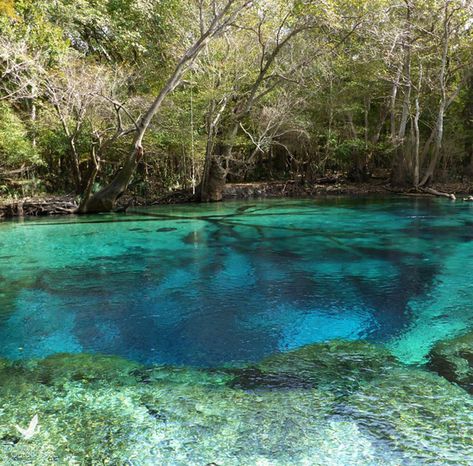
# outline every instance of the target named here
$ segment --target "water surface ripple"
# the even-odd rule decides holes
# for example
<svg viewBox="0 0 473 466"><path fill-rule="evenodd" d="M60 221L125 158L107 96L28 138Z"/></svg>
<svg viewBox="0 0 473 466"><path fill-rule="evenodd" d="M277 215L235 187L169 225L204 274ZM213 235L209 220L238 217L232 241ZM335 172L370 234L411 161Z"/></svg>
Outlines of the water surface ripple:
<svg viewBox="0 0 473 466"><path fill-rule="evenodd" d="M469 271L473 263L473 206L436 199L339 199L279 200L151 208L124 214L14 221L0 223L0 355L10 359L40 358L55 353L96 353L117 355L143 363L211 367L255 362L266 356L316 342L363 339L383 344L404 363L422 363L434 342L466 332L473 327L473 284Z"/></svg>

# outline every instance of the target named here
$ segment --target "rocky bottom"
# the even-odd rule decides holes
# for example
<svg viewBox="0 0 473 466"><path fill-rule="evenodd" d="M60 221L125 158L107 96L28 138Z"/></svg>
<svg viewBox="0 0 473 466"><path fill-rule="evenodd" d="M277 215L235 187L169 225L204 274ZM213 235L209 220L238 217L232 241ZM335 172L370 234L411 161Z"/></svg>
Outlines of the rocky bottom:
<svg viewBox="0 0 473 466"><path fill-rule="evenodd" d="M384 349L362 342L332 342L308 346L296 351L275 355L252 367L206 370L164 367L147 367L115 357L84 355L56 355L46 359L16 363L0 361L0 464L11 465L79 464L182 465L369 465L470 464L473 457L473 398L463 388L428 370L400 364ZM16 425L26 428L36 414L40 421L29 440L17 430Z"/></svg>

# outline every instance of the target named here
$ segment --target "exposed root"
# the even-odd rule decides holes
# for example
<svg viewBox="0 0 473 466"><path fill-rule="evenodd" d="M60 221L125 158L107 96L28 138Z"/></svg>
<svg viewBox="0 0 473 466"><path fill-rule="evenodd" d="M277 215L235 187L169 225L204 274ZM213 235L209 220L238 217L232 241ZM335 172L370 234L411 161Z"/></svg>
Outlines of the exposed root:
<svg viewBox="0 0 473 466"><path fill-rule="evenodd" d="M65 215L75 213L77 209L77 205L73 200L55 199L44 199L40 200L34 199L24 199L20 201L14 201L0 206L0 218L5 218L29 216Z"/></svg>

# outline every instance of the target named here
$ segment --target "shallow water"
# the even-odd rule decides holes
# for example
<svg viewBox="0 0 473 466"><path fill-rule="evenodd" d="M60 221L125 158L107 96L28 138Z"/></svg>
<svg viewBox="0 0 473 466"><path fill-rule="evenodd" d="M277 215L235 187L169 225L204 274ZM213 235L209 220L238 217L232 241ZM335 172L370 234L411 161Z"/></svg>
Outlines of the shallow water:
<svg viewBox="0 0 473 466"><path fill-rule="evenodd" d="M74 464L272 466L314 465L327 466L471 465L473 455L473 397L467 392L473 323L473 237L472 204L433 199L337 199L280 200L140 209L129 214L8 221L0 225L0 424L0 465ZM457 359L463 386L448 381L423 364L434 344L463 334ZM25 426L37 414L40 428L29 441L21 437L15 426Z"/></svg>
<svg viewBox="0 0 473 466"><path fill-rule="evenodd" d="M51 354L88 352L117 355L143 363L212 367L244 364L274 353L332 339L367 340L384 344L405 363L422 363L434 342L466 332L473 327L473 283L469 271L473 263L473 207L469 204L427 199L336 199L315 200L277 200L143 209L126 215L38 219L6 222L0 225L0 275L2 282L0 297L0 356L10 359L41 358Z"/></svg>

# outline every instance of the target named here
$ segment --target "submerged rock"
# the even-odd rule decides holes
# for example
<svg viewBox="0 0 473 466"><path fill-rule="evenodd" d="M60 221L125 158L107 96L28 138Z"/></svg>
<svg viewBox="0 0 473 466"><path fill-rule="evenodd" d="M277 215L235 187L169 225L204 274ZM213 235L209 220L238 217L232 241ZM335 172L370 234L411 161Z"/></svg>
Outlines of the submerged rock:
<svg viewBox="0 0 473 466"><path fill-rule="evenodd" d="M349 465L449 464L467 465L473 454L473 400L466 392L433 373L401 365L382 349L363 342L330 342L275 355L250 368L211 370L165 367L146 367L114 357L86 355L59 355L40 361L0 364L0 465L78 464L195 465L205 464L236 465L272 464ZM30 440L22 439L14 425L26 426L36 414L39 419L39 427Z"/></svg>
<svg viewBox="0 0 473 466"><path fill-rule="evenodd" d="M57 354L48 357L38 362L34 372L42 383L53 384L57 385L69 381L77 381L90 382L98 380L101 381L109 381L115 383L121 383L125 381L131 381L136 382L135 378L130 374L142 366L140 364L115 356L83 354Z"/></svg>
<svg viewBox="0 0 473 466"><path fill-rule="evenodd" d="M457 384L469 392L473 394L473 331L463 336L453 339L438 343L431 351L429 355L429 368L436 372L448 380Z"/></svg>
<svg viewBox="0 0 473 466"><path fill-rule="evenodd" d="M315 383L308 379L293 374L272 372L264 372L257 368L253 367L237 371L236 370L237 376L231 381L230 386L233 388L239 388L247 390L254 389L266 389L270 390L283 389L289 389L304 388L306 389L315 388Z"/></svg>
<svg viewBox="0 0 473 466"><path fill-rule="evenodd" d="M399 365L396 359L384 348L361 341L340 341L337 340L325 343L308 345L297 350L284 353L279 353L263 360L258 366L263 372L283 374L287 377L296 377L308 384L339 392L345 389L353 389L362 381L368 381Z"/></svg>

